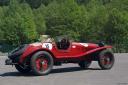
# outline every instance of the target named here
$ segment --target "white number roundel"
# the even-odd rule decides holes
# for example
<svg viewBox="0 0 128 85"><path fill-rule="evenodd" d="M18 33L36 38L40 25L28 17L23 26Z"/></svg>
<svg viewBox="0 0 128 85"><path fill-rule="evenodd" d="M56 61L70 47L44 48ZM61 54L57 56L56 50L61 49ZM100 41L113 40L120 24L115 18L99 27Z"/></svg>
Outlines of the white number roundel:
<svg viewBox="0 0 128 85"><path fill-rule="evenodd" d="M46 48L52 50L52 44L50 43L43 43L42 48Z"/></svg>

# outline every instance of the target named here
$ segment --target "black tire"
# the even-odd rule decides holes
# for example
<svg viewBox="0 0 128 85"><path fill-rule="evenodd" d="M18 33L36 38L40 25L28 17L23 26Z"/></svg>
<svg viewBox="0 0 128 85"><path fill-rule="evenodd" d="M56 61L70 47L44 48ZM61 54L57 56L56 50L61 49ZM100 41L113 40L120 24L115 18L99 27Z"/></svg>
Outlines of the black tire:
<svg viewBox="0 0 128 85"><path fill-rule="evenodd" d="M22 65L16 64L15 67L20 73L27 73L31 71L31 68L30 67L26 67Z"/></svg>
<svg viewBox="0 0 128 85"><path fill-rule="evenodd" d="M101 69L105 70L110 69L113 67L115 61L113 52L109 50L105 50L101 51L98 57L98 63L101 68Z"/></svg>
<svg viewBox="0 0 128 85"><path fill-rule="evenodd" d="M34 54L31 59L31 67L34 74L38 76L41 76L41 75L46 75L46 74L49 74L53 67L53 59L52 56L49 53L45 51L40 51ZM43 66L46 66L46 67ZM48 67L46 68L46 67ZM46 62L47 61L47 62Z"/></svg>
<svg viewBox="0 0 128 85"><path fill-rule="evenodd" d="M82 61L77 64L83 69L87 69L91 64L91 61Z"/></svg>

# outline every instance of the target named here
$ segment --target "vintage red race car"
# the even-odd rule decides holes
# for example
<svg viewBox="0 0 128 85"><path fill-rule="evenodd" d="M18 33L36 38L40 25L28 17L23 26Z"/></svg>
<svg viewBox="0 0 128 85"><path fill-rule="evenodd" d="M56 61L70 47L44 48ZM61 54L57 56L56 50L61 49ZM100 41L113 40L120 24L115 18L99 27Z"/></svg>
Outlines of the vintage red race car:
<svg viewBox="0 0 128 85"><path fill-rule="evenodd" d="M107 46L102 43L95 44L91 43L86 43L74 42L68 39L68 38L63 37L56 40L52 40L54 39L49 38L45 41L29 44L22 45L15 49L8 55L8 59L5 60L6 65L15 65L16 69L20 72L22 73L26 73L31 71L36 75L45 75L51 72L53 65L60 65L63 63L78 63L79 66L83 69L87 69L90 65L92 61L98 61L98 63L102 70L103 69L111 69L114 63L114 56L111 50L112 46Z"/></svg>

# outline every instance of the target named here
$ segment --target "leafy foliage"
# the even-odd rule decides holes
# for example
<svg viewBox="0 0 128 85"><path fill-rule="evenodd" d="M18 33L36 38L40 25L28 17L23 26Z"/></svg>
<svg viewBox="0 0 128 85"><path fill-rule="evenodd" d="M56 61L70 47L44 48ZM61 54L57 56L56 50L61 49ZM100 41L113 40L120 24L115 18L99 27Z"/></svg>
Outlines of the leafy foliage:
<svg viewBox="0 0 128 85"><path fill-rule="evenodd" d="M65 1L62 3L55 2L51 4L47 7L46 19L47 33L54 36L61 35L67 35L71 36L76 40L81 36L80 34L81 30L88 28L86 27L87 25L87 21L86 10L81 7L78 6L74 1L75 0L68 0L66 1Z"/></svg>
<svg viewBox="0 0 128 85"><path fill-rule="evenodd" d="M44 18L44 13L45 9L46 9L44 5L41 5L41 7L35 10L33 10L34 15L34 19L36 26L36 31L37 31L39 35L41 35L45 34L46 29L46 25L45 22L46 22Z"/></svg>
<svg viewBox="0 0 128 85"><path fill-rule="evenodd" d="M52 36L63 35L67 35L71 37L75 40L86 42L86 41L93 42L105 41L108 44L116 45L117 44L128 44L128 0L0 0L0 43L2 43L14 45L18 45L20 44L33 42L34 40L38 39L38 35L46 34L50 34ZM122 49L128 49L126 47Z"/></svg>
<svg viewBox="0 0 128 85"><path fill-rule="evenodd" d="M21 44L26 43L35 39L36 39L37 34L35 24L33 18L33 16L31 8L26 4L21 4L23 5L18 4L18 2L14 0L12 0L11 4L8 7L5 11L4 18L3 22L4 22L1 28L2 31L4 31L4 37L3 39L4 43L15 45L17 45Z"/></svg>

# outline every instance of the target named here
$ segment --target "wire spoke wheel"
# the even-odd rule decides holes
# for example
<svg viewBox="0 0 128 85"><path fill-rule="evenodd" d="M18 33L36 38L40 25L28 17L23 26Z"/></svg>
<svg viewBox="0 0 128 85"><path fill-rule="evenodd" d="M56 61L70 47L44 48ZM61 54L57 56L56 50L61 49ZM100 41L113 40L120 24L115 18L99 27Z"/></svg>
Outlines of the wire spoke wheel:
<svg viewBox="0 0 128 85"><path fill-rule="evenodd" d="M104 50L103 52L102 50L99 56L98 62L99 66L103 69L111 69L114 63L114 56L112 52L108 50Z"/></svg>
<svg viewBox="0 0 128 85"><path fill-rule="evenodd" d="M112 61L111 57L107 55L103 56L102 55L101 62L104 66L105 65L111 65Z"/></svg>
<svg viewBox="0 0 128 85"><path fill-rule="evenodd" d="M38 76L42 75L45 75L49 73L50 73L51 69L52 71L53 65L53 59L51 55L47 52L43 51L40 51L36 53L32 56L31 61L31 65L32 71L33 71L35 75L40 75Z"/></svg>
<svg viewBox="0 0 128 85"><path fill-rule="evenodd" d="M40 71L46 71L48 68L49 64L47 59L41 57L37 59L36 60L36 68Z"/></svg>

